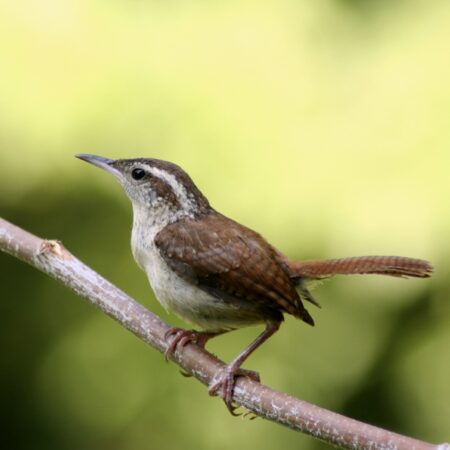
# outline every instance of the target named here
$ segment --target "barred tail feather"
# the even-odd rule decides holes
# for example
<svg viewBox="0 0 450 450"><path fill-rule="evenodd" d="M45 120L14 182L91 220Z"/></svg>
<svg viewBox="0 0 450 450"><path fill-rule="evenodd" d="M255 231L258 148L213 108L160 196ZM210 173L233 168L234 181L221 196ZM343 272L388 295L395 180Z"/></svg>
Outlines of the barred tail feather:
<svg viewBox="0 0 450 450"><path fill-rule="evenodd" d="M289 266L292 278L304 277L307 278L319 278L343 274L378 274L399 277L412 277L425 278L430 276L433 269L432 265L428 261L406 257L392 256L364 256L360 257L355 257L317 261L290 261Z"/></svg>

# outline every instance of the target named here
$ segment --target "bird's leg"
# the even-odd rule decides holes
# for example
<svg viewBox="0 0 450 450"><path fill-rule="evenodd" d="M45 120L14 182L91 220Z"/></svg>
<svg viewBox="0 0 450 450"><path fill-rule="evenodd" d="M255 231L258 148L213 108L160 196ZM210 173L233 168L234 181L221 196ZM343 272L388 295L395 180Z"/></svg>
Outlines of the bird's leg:
<svg viewBox="0 0 450 450"><path fill-rule="evenodd" d="M256 372L244 370L240 368L243 363L251 354L255 350L278 330L281 322L272 321L266 322L266 327L264 331L242 352L229 364L222 369L214 378L210 386L208 391L210 395L218 395L218 392L221 391L220 395L232 415L238 415L234 412L235 408L232 403L233 391L235 383L235 378L239 376L247 376L254 380L259 382L259 374Z"/></svg>
<svg viewBox="0 0 450 450"><path fill-rule="evenodd" d="M212 332L202 332L194 330L185 330L180 328L174 327L168 330L165 334L165 339L167 340L171 338L170 344L168 346L165 352L166 361L172 356L178 346L183 347L189 343L194 343L203 348L204 348L209 339L224 333L226 331Z"/></svg>

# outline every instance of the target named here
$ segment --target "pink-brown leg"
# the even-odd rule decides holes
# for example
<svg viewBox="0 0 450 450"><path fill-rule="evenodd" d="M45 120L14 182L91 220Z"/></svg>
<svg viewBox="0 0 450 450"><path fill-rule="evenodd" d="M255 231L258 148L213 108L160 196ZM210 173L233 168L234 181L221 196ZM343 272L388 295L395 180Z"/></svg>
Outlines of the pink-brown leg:
<svg viewBox="0 0 450 450"><path fill-rule="evenodd" d="M189 343L194 343L203 348L204 348L209 339L210 339L225 332L201 332L194 330L185 330L177 327L173 327L168 330L165 334L165 338L167 341L171 337L170 343L167 348L165 352L166 361L172 356L178 346L183 347Z"/></svg>
<svg viewBox="0 0 450 450"><path fill-rule="evenodd" d="M259 375L257 372L249 371L239 368L243 363L251 354L255 350L279 329L280 322L272 322L267 322L265 330L242 352L228 365L224 367L220 373L216 375L210 386L208 391L210 395L219 395L224 401L228 409L232 415L239 415L235 413L236 407L233 406L232 401L234 387L237 376L247 376L254 380L259 382Z"/></svg>

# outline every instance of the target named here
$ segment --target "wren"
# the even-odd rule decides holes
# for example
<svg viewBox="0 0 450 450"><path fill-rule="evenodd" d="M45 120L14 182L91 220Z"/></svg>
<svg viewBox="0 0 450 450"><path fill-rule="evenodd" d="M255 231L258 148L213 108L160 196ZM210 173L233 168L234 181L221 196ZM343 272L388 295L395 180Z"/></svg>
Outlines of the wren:
<svg viewBox="0 0 450 450"><path fill-rule="evenodd" d="M234 415L233 392L236 376L249 376L259 381L258 373L241 369L242 364L250 354L278 330L285 314L289 314L313 326L313 319L305 307L304 300L319 306L306 286L308 281L340 274L379 274L400 277L430 277L432 265L425 260L394 256L367 256L327 260L293 261L271 245L258 233L222 215L213 208L185 171L175 164L157 159L143 158L114 160L87 154L80 154L76 157L103 169L115 176L131 200L133 209L132 252L137 263L147 275L155 295L164 308L201 329L201 331L173 328L165 335L168 342L166 356L173 354L177 348L192 342L203 347L213 337L234 329L261 323L265 324L265 330L229 364L222 370L209 387L209 394L222 397L230 412Z"/></svg>

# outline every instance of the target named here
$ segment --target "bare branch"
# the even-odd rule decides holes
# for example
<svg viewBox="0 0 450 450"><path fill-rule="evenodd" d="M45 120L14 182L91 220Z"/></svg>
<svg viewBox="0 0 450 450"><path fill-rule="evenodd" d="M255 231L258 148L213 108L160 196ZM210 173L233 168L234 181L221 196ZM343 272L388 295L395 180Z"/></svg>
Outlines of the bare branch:
<svg viewBox="0 0 450 450"><path fill-rule="evenodd" d="M167 345L164 335L170 327L156 316L84 264L67 251L60 242L41 239L0 218L0 249L39 269L67 286L128 329L138 337L160 352L165 352ZM450 444L434 445L396 434L340 415L271 389L248 378L241 377L237 380L234 395L234 401L259 416L310 435L339 448L358 450L450 450ZM214 376L225 364L195 344L190 344L174 353L174 359L177 364L204 384L209 385Z"/></svg>

